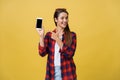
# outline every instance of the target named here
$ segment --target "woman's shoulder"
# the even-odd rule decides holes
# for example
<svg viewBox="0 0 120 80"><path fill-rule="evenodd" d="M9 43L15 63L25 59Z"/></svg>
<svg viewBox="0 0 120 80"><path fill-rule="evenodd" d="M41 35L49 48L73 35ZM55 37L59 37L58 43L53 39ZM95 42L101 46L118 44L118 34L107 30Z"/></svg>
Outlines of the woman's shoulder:
<svg viewBox="0 0 120 80"><path fill-rule="evenodd" d="M47 32L45 36L51 37L49 36L51 36L51 32Z"/></svg>
<svg viewBox="0 0 120 80"><path fill-rule="evenodd" d="M72 31L71 32L72 36L76 36L76 33Z"/></svg>
<svg viewBox="0 0 120 80"><path fill-rule="evenodd" d="M48 31L46 34L47 36L51 36L52 32L55 32L55 28L53 31Z"/></svg>
<svg viewBox="0 0 120 80"><path fill-rule="evenodd" d="M52 32L47 32L46 35L50 35L51 33Z"/></svg>

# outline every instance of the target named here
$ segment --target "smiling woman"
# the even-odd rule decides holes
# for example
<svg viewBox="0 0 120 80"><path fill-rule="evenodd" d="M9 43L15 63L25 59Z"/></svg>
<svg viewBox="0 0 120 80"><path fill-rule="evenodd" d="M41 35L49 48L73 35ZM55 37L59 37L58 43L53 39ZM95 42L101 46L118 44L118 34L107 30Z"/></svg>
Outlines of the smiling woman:
<svg viewBox="0 0 120 80"><path fill-rule="evenodd" d="M62 74L58 74L64 78L67 76L72 75L72 73L65 74L71 70L75 71L75 64L76 66L76 72L78 80L120 80L120 0L0 0L0 80L44 80L44 76L46 71L50 75L45 77L51 77L56 71ZM46 53L47 55L42 59L38 54L38 43L40 36L37 32L35 28L36 24L36 17L43 17L43 25L45 30L44 41L45 41L44 46L46 47L43 51L52 52L52 53ZM58 11L62 11L56 8L65 7L69 13L61 12L57 17L53 17L55 9ZM43 47L42 40L40 43L41 47L39 49L40 55L44 56L45 54L42 53L41 48ZM73 54L73 50L72 52L70 48L75 49L75 56L67 54L68 53ZM75 46L65 47L70 45L69 44L77 44L76 51ZM75 43L75 38L75 33L77 34L77 42ZM75 60L71 64L71 57ZM48 66L46 70L46 61L49 67ZM55 65L60 65L60 67L55 67ZM60 49L60 55L57 53ZM46 45L49 41L48 48ZM53 53L57 54L53 56ZM72 76L68 77L72 79ZM56 27L54 21L55 19ZM46 60L47 56L49 58ZM66 37L65 34L68 34ZM69 34L73 35L68 36ZM67 28L68 25L68 30ZM70 33L69 31L70 28Z"/></svg>
<svg viewBox="0 0 120 80"><path fill-rule="evenodd" d="M37 29L38 32L40 36L39 53L41 56L45 56L46 54L48 55L46 73L46 78L44 79L49 80L75 80L77 79L76 72L76 67L74 63L73 57L75 53L76 47L76 35L75 33L70 31L68 24L68 13L66 9L62 8L59 8L55 10L54 16L54 20L56 27L56 29L51 32L48 32L45 36L44 38L44 32L43 28L42 30Z"/></svg>

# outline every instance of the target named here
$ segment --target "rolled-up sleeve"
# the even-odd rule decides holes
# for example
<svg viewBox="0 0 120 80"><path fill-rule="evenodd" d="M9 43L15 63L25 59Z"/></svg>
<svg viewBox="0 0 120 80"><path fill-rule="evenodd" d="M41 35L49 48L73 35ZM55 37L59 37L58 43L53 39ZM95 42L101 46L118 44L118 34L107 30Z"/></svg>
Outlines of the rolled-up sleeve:
<svg viewBox="0 0 120 80"><path fill-rule="evenodd" d="M44 41L44 47L41 46L40 43L38 45L39 55L43 57L47 54L48 46L49 37L49 33L48 32L45 36Z"/></svg>

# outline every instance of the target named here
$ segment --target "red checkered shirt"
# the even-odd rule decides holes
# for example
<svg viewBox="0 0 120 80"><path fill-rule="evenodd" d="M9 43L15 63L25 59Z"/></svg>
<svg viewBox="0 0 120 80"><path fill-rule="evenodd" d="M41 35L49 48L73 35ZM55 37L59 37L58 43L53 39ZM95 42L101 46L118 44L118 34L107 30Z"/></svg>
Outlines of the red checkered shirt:
<svg viewBox="0 0 120 80"><path fill-rule="evenodd" d="M62 54L60 54L61 62L61 70L62 80L76 80L77 78L76 71L76 67L74 63L73 57L76 49L76 34L73 32L71 32L72 38L72 42L70 46L68 46L65 44L65 40L64 38L65 34L61 35L63 36L62 39L63 45L62 49L61 49L58 51ZM54 80L54 74L55 70L54 67L55 69L54 62L54 53L55 49L54 46L55 48L55 43L56 41L51 38L51 34L53 33L50 32L46 33L44 40L44 47L40 46L40 43L38 47L39 48L39 52L40 56L44 57L47 53L48 54L47 61L46 71L46 75L45 80ZM55 32L55 31L56 30L52 31Z"/></svg>

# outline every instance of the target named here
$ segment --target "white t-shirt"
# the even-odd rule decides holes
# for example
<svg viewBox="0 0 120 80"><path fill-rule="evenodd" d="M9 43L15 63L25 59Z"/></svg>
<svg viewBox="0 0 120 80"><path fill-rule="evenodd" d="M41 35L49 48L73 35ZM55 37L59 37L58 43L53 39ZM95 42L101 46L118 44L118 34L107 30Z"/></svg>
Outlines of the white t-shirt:
<svg viewBox="0 0 120 80"><path fill-rule="evenodd" d="M60 52L59 53L60 48L57 43L56 41L55 45L55 49L54 60L54 65L56 66L60 66L61 65ZM62 36L60 39L62 40Z"/></svg>

